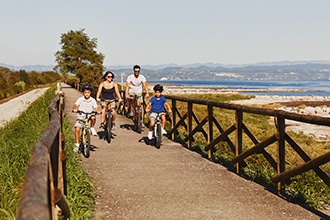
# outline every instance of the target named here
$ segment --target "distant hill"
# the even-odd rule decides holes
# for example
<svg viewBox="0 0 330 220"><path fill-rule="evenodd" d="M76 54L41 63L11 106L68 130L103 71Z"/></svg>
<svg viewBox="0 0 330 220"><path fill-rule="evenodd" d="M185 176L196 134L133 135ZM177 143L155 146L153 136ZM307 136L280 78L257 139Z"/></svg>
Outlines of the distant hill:
<svg viewBox="0 0 330 220"><path fill-rule="evenodd" d="M29 65L17 66L5 64L4 63L0 63L0 66L8 68L15 71L22 70L24 70L28 72L33 71L42 72L49 71L53 71L53 69L54 65Z"/></svg>
<svg viewBox="0 0 330 220"><path fill-rule="evenodd" d="M251 64L235 65L228 65L213 63L197 63L185 65L170 64L154 65L141 65L143 74L151 81L168 80L330 80L330 61L283 61L279 62L267 62ZM50 65L36 65L14 66L0 63L0 66L6 67L13 70L18 70L23 69L27 71L32 71L32 70L40 72L47 71L52 71L54 66ZM121 73L125 77L132 73L132 65L128 66L106 66L106 69L112 70L116 76L116 80L120 80Z"/></svg>

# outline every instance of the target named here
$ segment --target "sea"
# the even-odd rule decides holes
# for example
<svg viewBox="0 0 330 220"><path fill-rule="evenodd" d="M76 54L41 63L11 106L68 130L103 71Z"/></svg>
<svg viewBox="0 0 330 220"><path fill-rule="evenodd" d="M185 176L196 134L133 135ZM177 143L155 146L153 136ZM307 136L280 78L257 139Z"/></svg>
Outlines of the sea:
<svg viewBox="0 0 330 220"><path fill-rule="evenodd" d="M252 95L261 96L265 95L274 96L276 95L281 96L317 96L330 97L330 80L322 81L256 81L252 80L242 81L212 81L204 80L206 81L188 80L165 80L167 81L150 82L155 83L159 83L169 85L192 86L207 87L218 87L222 89L235 90L239 90L239 93L246 95Z"/></svg>

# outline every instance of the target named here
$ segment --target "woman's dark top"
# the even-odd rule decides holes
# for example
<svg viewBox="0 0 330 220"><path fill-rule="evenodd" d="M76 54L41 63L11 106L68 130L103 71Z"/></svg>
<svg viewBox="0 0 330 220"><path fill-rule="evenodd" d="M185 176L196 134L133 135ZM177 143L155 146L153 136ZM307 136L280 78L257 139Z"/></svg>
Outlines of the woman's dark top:
<svg viewBox="0 0 330 220"><path fill-rule="evenodd" d="M115 90L114 86L110 89L106 89L104 86L102 87L101 98L99 99L104 100L114 100L115 98Z"/></svg>

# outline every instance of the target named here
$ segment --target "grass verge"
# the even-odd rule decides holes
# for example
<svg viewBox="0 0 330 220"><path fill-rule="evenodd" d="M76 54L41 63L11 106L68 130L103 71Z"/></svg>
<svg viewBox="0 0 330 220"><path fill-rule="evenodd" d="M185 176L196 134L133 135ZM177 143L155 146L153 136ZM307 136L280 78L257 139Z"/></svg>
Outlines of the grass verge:
<svg viewBox="0 0 330 220"><path fill-rule="evenodd" d="M55 86L46 91L44 95L40 97L35 101L16 119L7 124L6 126L0 129L0 196L0 219L16 219L20 196L25 176L31 156L31 148L37 143L47 127L49 121L48 108L51 101L54 97ZM67 193L66 198L69 204L71 213L70 219L92 219L94 199L94 189L90 180L80 164L78 155L73 153L71 148L67 146ZM72 136L71 124L64 118L63 131L67 137ZM71 146L70 140L66 140L66 145Z"/></svg>

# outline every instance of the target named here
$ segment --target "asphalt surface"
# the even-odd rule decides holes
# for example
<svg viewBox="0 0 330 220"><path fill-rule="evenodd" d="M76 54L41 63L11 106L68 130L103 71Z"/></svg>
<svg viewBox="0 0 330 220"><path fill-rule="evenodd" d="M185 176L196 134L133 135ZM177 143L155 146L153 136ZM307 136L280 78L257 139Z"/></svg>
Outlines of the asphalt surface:
<svg viewBox="0 0 330 220"><path fill-rule="evenodd" d="M12 120L18 117L21 113L27 109L30 104L44 94L44 92L49 88L39 88L41 89L36 89L17 97L8 101L4 103L0 104L0 113L1 111L0 118L0 127L2 127Z"/></svg>
<svg viewBox="0 0 330 220"><path fill-rule="evenodd" d="M117 116L115 134L110 145L103 138L103 130L98 128L101 119L97 117L97 126L98 136L92 137L92 144L94 148L89 159L81 156L81 161L87 173L92 179L95 185L97 194L94 219L222 219L330 219L330 215L289 202L266 189L262 186L241 177L223 167L204 158L197 153L183 147L179 144L166 139L160 149L151 146L147 140L147 130L146 127L141 135L132 130L132 120L122 116ZM65 112L73 126L75 119L75 114L71 113L71 108L74 102L83 93L63 85L65 96L66 107Z"/></svg>

